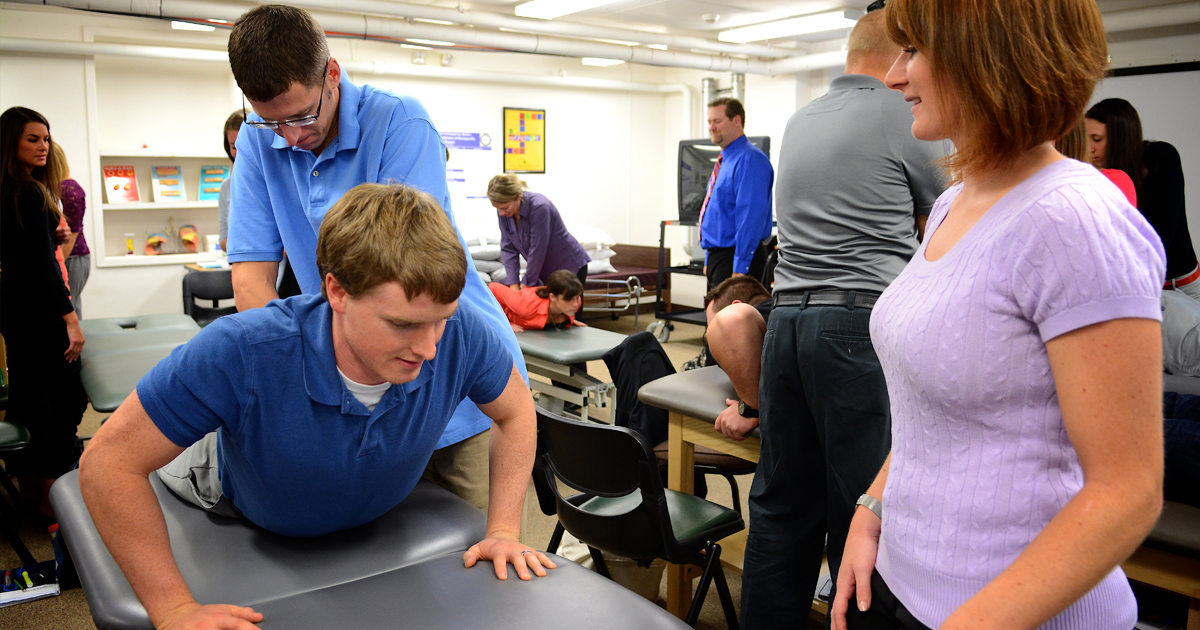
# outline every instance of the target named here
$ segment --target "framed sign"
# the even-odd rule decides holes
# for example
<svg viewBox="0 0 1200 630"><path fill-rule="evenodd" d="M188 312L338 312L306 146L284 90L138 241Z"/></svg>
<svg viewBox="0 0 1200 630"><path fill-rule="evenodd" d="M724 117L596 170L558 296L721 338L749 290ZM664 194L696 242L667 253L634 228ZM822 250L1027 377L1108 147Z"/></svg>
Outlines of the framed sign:
<svg viewBox="0 0 1200 630"><path fill-rule="evenodd" d="M509 108L503 108L504 135L503 171L518 173L545 173L545 110L537 109Z"/></svg>

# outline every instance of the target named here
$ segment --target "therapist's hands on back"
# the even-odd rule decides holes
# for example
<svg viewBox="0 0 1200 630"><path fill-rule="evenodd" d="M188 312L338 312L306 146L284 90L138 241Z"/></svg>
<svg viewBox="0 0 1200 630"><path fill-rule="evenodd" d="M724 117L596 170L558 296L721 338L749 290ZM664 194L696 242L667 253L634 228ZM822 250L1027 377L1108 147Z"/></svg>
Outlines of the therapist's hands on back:
<svg viewBox="0 0 1200 630"><path fill-rule="evenodd" d="M157 630L259 630L255 624L263 620L263 615L250 608L223 604L207 605L192 602L169 612L160 623L156 624Z"/></svg>

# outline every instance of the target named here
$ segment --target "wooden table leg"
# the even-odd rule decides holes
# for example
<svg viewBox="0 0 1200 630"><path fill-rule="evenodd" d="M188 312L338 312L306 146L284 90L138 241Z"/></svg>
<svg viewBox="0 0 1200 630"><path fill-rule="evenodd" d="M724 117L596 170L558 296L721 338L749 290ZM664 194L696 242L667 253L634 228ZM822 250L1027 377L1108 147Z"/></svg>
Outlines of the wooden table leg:
<svg viewBox="0 0 1200 630"><path fill-rule="evenodd" d="M694 444L684 441L683 430L683 416L676 412L670 412L668 442L668 488L674 490L690 494L694 493ZM667 564L667 611L682 619L686 617L692 598L692 576L688 565Z"/></svg>

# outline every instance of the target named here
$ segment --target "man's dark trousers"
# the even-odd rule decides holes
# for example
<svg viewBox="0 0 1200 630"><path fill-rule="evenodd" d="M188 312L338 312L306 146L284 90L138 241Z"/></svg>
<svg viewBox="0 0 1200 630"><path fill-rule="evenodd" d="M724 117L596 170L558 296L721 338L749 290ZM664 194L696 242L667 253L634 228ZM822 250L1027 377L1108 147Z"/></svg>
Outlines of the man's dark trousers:
<svg viewBox="0 0 1200 630"><path fill-rule="evenodd" d="M748 630L804 627L810 610L828 532L828 558L835 577L855 503L877 475L890 449L890 409L884 377L868 332L871 309L846 306L776 306L771 315L764 345L760 392L762 451L749 498L750 527L742 583L742 627Z"/></svg>
<svg viewBox="0 0 1200 630"><path fill-rule="evenodd" d="M732 276L735 252L735 247L715 247L707 250L706 259L706 269L707 291L714 289L719 283ZM747 274L762 281L766 264L770 251L763 241L759 244L754 254Z"/></svg>

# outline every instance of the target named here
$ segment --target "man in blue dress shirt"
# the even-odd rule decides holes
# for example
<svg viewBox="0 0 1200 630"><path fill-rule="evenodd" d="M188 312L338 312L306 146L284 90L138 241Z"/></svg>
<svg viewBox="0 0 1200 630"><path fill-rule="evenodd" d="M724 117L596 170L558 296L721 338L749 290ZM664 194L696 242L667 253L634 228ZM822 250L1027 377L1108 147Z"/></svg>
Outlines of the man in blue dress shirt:
<svg viewBox="0 0 1200 630"><path fill-rule="evenodd" d="M320 293L322 282L315 260L317 235L327 210L351 188L363 182L404 184L428 193L450 215L450 199L445 178L445 147L427 112L417 99L351 83L330 53L322 27L304 9L268 3L241 15L230 33L228 48L232 73L253 109L237 139L238 159L234 167L228 249L238 310L262 307L277 297L275 286L278 266L285 248L303 293ZM488 492L488 438L491 422L470 400L462 400L430 461L426 477L486 511ZM527 379L521 350L501 309L467 258L469 272L461 301L473 304L508 349L521 375Z"/></svg>
<svg viewBox="0 0 1200 630"><path fill-rule="evenodd" d="M705 273L710 291L726 278L748 274L760 276L768 252L759 250L759 244L770 236L772 229L772 192L774 173L768 157L744 136L745 111L739 100L725 97L709 103L708 120L711 140L723 148L710 181L700 217L700 244L706 251Z"/></svg>

